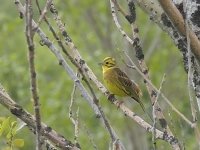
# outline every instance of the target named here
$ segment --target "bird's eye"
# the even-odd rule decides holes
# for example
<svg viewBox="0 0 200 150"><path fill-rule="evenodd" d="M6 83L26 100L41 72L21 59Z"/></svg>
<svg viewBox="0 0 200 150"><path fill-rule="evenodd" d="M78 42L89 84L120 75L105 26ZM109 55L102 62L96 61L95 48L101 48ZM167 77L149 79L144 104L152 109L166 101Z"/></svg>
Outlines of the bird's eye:
<svg viewBox="0 0 200 150"><path fill-rule="evenodd" d="M108 62L105 63L108 64Z"/></svg>

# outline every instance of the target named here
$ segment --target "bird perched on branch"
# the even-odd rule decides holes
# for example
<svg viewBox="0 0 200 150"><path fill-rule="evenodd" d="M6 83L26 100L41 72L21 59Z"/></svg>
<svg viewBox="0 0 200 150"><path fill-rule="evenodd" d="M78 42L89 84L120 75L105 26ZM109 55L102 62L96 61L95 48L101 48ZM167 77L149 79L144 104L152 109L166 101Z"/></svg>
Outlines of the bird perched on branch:
<svg viewBox="0 0 200 150"><path fill-rule="evenodd" d="M130 97L139 103L145 113L145 109L143 104L140 99L141 95L142 95L141 91L136 83L129 79L129 78L116 64L116 62L114 58L110 57L106 57L100 65L102 66L103 72L103 77L104 83L108 90L113 94L121 97L125 97L129 96Z"/></svg>

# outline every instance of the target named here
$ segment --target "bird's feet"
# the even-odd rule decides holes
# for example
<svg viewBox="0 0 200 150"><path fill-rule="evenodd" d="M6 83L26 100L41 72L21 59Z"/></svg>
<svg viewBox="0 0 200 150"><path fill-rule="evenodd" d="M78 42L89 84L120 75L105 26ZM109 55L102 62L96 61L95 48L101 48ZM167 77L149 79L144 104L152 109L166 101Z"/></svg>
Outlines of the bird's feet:
<svg viewBox="0 0 200 150"><path fill-rule="evenodd" d="M109 100L113 103L115 100L114 94L110 94L108 97Z"/></svg>

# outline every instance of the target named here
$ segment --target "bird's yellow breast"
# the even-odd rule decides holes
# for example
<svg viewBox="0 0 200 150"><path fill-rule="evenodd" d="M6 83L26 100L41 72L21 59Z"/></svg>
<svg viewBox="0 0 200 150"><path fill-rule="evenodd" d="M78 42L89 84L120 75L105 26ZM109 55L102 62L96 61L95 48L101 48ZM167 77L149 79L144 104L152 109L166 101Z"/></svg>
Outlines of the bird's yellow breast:
<svg viewBox="0 0 200 150"><path fill-rule="evenodd" d="M112 92L110 93L121 97L128 96L127 93L126 93L121 89L124 87L120 87L118 82L119 82L117 78L116 74L113 69L114 68L107 68L103 71L103 75L104 83L109 92Z"/></svg>

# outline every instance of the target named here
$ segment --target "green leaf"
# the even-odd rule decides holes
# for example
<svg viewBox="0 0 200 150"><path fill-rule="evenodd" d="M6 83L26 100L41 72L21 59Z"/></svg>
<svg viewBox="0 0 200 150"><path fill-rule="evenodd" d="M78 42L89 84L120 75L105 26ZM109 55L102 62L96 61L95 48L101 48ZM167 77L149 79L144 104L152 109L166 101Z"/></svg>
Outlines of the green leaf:
<svg viewBox="0 0 200 150"><path fill-rule="evenodd" d="M11 124L11 129L13 136L16 135L17 127L17 121L13 121Z"/></svg>
<svg viewBox="0 0 200 150"><path fill-rule="evenodd" d="M0 130L0 136L4 133L10 132L9 131L10 126L9 125L10 121L10 117L9 117L5 119L2 124Z"/></svg>
<svg viewBox="0 0 200 150"><path fill-rule="evenodd" d="M13 146L16 147L23 147L24 145L24 140L22 139L15 139L13 142Z"/></svg>
<svg viewBox="0 0 200 150"><path fill-rule="evenodd" d="M18 122L14 121L9 124L10 128L9 131L6 136L8 138L6 139L11 139L12 137L16 135L17 126L16 128L17 123Z"/></svg>

